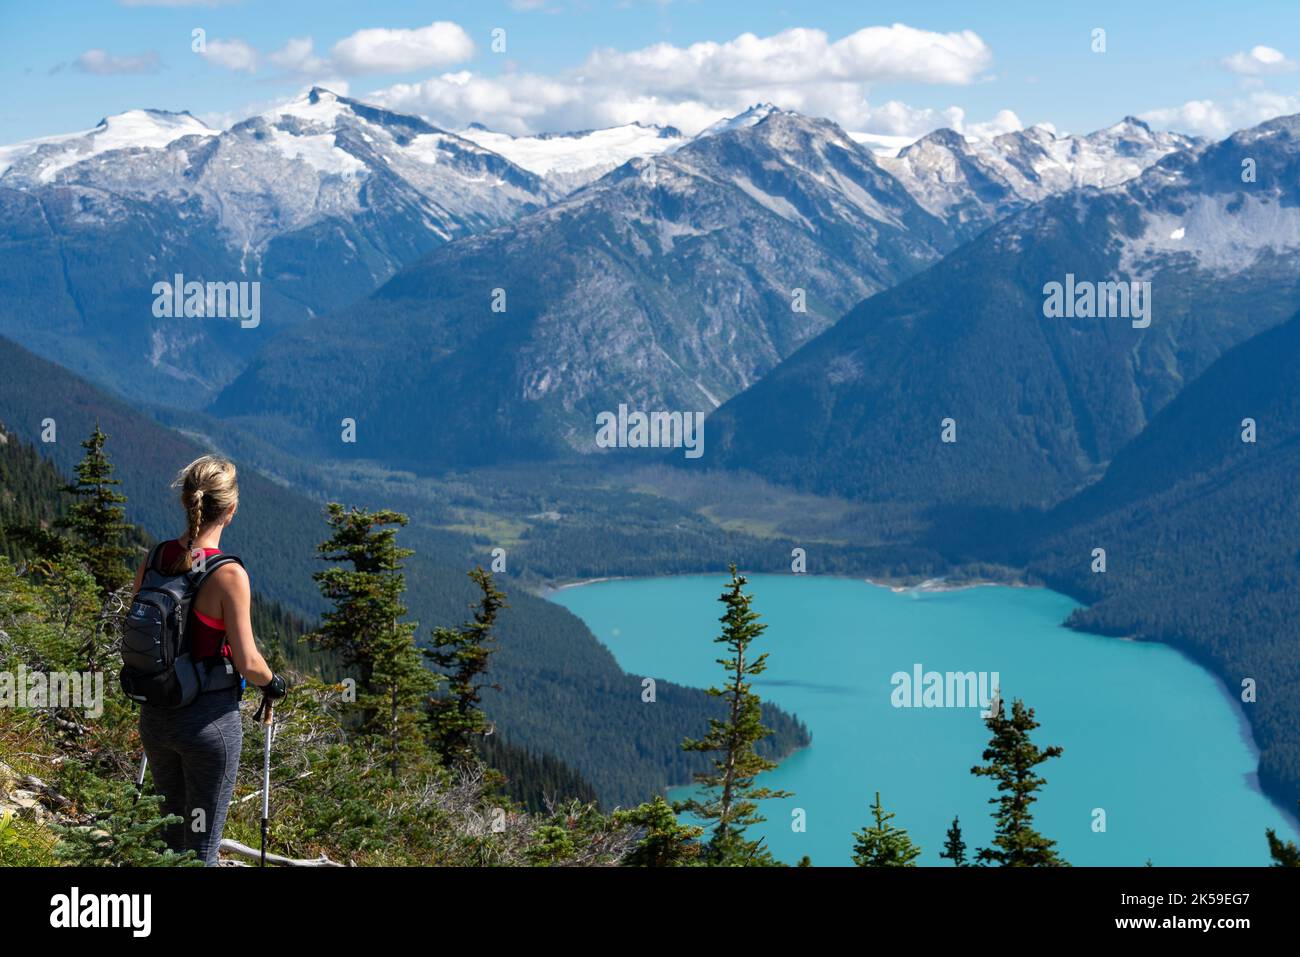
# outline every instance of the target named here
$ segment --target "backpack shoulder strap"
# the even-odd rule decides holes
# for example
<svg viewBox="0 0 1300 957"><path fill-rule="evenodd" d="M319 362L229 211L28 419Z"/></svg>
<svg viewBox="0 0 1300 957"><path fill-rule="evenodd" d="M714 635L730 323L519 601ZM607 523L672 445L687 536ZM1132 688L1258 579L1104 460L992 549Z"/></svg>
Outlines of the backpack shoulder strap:
<svg viewBox="0 0 1300 957"><path fill-rule="evenodd" d="M202 569L192 569L184 575L186 584L181 602L182 611L181 616L184 626L182 646L185 650L189 651L189 632L188 621L191 615L193 603L206 579L219 568L228 564L237 564L244 567L241 559L232 554L220 554L205 562Z"/></svg>
<svg viewBox="0 0 1300 957"><path fill-rule="evenodd" d="M150 551L147 558L145 566L146 572L155 571L159 571L157 564L162 550L166 542L164 541L156 544Z"/></svg>
<svg viewBox="0 0 1300 957"><path fill-rule="evenodd" d="M192 591L196 592L206 579L219 568L229 564L235 564L244 567L242 560L236 555L223 553L212 558L205 562L201 570L195 569L187 573Z"/></svg>

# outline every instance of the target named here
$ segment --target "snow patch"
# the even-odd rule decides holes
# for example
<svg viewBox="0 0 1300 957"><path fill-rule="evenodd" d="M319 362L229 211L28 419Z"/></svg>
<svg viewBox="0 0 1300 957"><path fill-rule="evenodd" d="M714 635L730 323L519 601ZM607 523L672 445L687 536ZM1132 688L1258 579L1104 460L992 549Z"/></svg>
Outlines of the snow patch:
<svg viewBox="0 0 1300 957"><path fill-rule="evenodd" d="M355 176L366 169L365 164L336 145L336 136L332 133L312 135L295 135L273 127L270 132L275 146L285 157L299 159L321 172L343 176Z"/></svg>
<svg viewBox="0 0 1300 957"><path fill-rule="evenodd" d="M671 152L688 142L688 138L656 126L628 125L574 134L518 137L474 127L461 131L458 135L500 155L528 171L547 178L562 181L571 188L582 185L631 160Z"/></svg>
<svg viewBox="0 0 1300 957"><path fill-rule="evenodd" d="M213 136L218 133L188 114L148 110L133 110L108 117L91 130L35 139L7 146L0 146L0 176L15 163L39 152L49 155L42 163L37 178L39 182L51 182L58 171L82 161L113 150L134 148L145 149L162 149L176 140L188 135Z"/></svg>
<svg viewBox="0 0 1300 957"><path fill-rule="evenodd" d="M1160 256L1191 256L1200 267L1208 271L1232 274L1248 269L1266 249L1280 252L1300 250L1300 208L1283 205L1276 196L1250 197L1243 204L1237 194L1192 197L1188 210L1177 214L1158 212L1145 214L1143 232L1139 238L1123 242L1120 257L1120 273L1138 275L1141 264ZM1235 211L1228 211L1229 204L1236 206Z"/></svg>

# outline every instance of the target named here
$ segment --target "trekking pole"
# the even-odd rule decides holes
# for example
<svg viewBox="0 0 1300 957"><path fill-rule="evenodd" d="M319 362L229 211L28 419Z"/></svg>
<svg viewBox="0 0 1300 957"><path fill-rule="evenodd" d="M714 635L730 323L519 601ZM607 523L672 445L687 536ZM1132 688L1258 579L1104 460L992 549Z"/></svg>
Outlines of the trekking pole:
<svg viewBox="0 0 1300 957"><path fill-rule="evenodd" d="M147 752L142 757L142 759L135 783L136 785L136 792L133 801L133 805L137 803L141 795L144 780L148 764Z"/></svg>
<svg viewBox="0 0 1300 957"><path fill-rule="evenodd" d="M269 816L270 774L270 754L272 735L273 705L269 698L264 698L262 704L264 731L263 778L263 792L261 826L261 858L260 867L266 867L266 849L268 830Z"/></svg>

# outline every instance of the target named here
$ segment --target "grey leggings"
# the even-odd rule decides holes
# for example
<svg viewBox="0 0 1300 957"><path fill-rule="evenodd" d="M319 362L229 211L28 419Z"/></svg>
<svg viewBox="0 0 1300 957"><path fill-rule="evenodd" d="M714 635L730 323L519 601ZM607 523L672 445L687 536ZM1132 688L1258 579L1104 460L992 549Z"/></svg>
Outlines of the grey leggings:
<svg viewBox="0 0 1300 957"><path fill-rule="evenodd" d="M177 851L192 850L208 866L215 866L238 767L243 735L237 688L201 694L190 706L173 710L142 706L140 718L140 735L152 772L155 792L163 795L162 814L182 816L184 822L168 826L163 834L168 846Z"/></svg>

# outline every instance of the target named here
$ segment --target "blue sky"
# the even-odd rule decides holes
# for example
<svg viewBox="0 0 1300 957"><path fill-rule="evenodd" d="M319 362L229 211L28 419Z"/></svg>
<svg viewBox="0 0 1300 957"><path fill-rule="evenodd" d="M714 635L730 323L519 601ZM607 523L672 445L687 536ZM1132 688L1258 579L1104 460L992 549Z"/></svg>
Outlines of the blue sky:
<svg viewBox="0 0 1300 957"><path fill-rule="evenodd" d="M188 111L218 126L283 101L315 82L455 128L474 120L514 133L607 125L636 119L694 128L760 99L833 118L850 129L912 137L946 124L974 133L1041 121L1072 132L1092 131L1133 113L1164 127L1216 136L1281 113L1300 112L1300 3L1263 2L1233 11L1221 2L1151 0L1118 2L844 2L733 0L483 0L445 3L264 0L52 0L46 4L0 0L0 75L7 93L0 107L0 143L88 128L105 115L143 106ZM1106 51L1093 53L1091 33L1106 30ZM205 51L192 52L192 30L205 30ZM505 52L492 50L494 29L505 30Z"/></svg>

